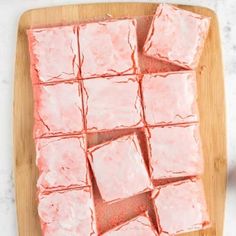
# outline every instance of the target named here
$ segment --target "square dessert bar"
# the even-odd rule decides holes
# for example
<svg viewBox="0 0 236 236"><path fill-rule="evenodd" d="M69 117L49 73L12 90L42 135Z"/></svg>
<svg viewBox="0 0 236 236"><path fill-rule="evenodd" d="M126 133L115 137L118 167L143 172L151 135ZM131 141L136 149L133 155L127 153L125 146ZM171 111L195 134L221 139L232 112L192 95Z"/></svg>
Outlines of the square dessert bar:
<svg viewBox="0 0 236 236"><path fill-rule="evenodd" d="M196 75L194 71L183 71L179 72L174 72L155 74L144 74L141 82L142 86L144 113L147 125L157 125L179 123L195 122L198 121L198 112L196 100L197 95L196 88Z"/></svg>
<svg viewBox="0 0 236 236"><path fill-rule="evenodd" d="M181 181L165 185L159 187L153 191L153 201L160 235L174 235L192 231L199 230L206 228L209 224L209 218L206 205L203 186L201 180L196 179Z"/></svg>
<svg viewBox="0 0 236 236"><path fill-rule="evenodd" d="M79 83L59 83L52 85L33 85L34 93L34 116L35 120L34 129L34 135L36 138L44 136L50 136L63 134L80 132L84 129L84 125L82 111L82 105L81 88Z"/></svg>
<svg viewBox="0 0 236 236"><path fill-rule="evenodd" d="M77 79L79 71L79 64L77 31L77 27L73 25L69 26L64 26L48 28L31 29L27 31L28 36L30 56L31 66L31 75L33 83L40 83L49 82L70 80Z"/></svg>
<svg viewBox="0 0 236 236"><path fill-rule="evenodd" d="M171 5L165 4L160 4L155 13L146 41L144 45L143 52L148 56L173 63L182 67L194 69L197 67L208 31L210 23L210 18L196 14L192 12L181 9Z"/></svg>
<svg viewBox="0 0 236 236"><path fill-rule="evenodd" d="M145 163L142 154L138 138L137 138L136 134L131 134L103 144L88 149L88 156L94 176L98 186L102 199L106 201L117 201L152 189L152 186Z"/></svg>
<svg viewBox="0 0 236 236"><path fill-rule="evenodd" d="M126 76L118 76L100 79L101 78L83 80L84 87L83 92L83 97L85 112L86 122L88 131L101 131L114 129L129 128L134 128L143 126L143 120L141 102L139 86L136 75L130 75Z"/></svg>
<svg viewBox="0 0 236 236"><path fill-rule="evenodd" d="M46 195L40 193L39 198L38 213L40 218L42 231L42 235L47 236L57 235L64 236L68 235L73 236L87 236L85 235L95 236L97 235L93 198L91 192L91 188L87 187L86 188L75 190L70 190L57 192L53 192Z"/></svg>
<svg viewBox="0 0 236 236"><path fill-rule="evenodd" d="M37 182L37 186L41 192L45 191L49 191L61 189L79 187L83 187L91 185L87 160L86 153L85 140L83 136L79 136L75 137L61 137L37 139L35 139L36 147L36 162L39 169L40 175Z"/></svg>
<svg viewBox="0 0 236 236"><path fill-rule="evenodd" d="M149 236L158 236L158 234L153 225L149 217L147 212L145 212L145 213L134 218L128 221L121 225L118 225L118 226L103 234L101 235L104 236Z"/></svg>
<svg viewBox="0 0 236 236"><path fill-rule="evenodd" d="M110 20L98 22L90 23L83 24L79 25L79 40L80 54L81 74L82 78L100 77L107 76L131 74L136 74L138 67L137 39L136 30L136 24L137 24L135 19L121 19L119 20Z"/></svg>
<svg viewBox="0 0 236 236"><path fill-rule="evenodd" d="M203 161L201 145L201 141L199 132L199 128L198 124L185 124L187 125L177 126L153 127L148 130L149 138L148 136L149 150L149 161L151 176L152 180L159 180L164 179L198 175L202 174L203 170Z"/></svg>

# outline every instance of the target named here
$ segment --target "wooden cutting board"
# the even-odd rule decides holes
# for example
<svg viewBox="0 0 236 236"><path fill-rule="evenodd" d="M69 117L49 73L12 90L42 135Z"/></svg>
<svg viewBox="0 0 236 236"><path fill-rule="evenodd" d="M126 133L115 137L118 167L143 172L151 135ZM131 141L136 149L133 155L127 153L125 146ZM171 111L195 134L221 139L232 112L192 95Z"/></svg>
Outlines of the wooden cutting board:
<svg viewBox="0 0 236 236"><path fill-rule="evenodd" d="M15 167L14 172L15 178L16 198L19 234L21 236L36 236L40 235L40 227L37 212L36 191L37 169L35 163L35 154L34 145L32 137L33 113L33 100L30 76L29 71L29 58L26 32L27 28L49 25L67 24L82 21L93 18L101 18L109 14L115 17L149 15L153 14L157 6L156 4L140 3L104 3L100 4L72 5L31 10L24 13L21 17L19 23L17 42L15 76L14 99L14 161ZM221 236L223 229L224 209L226 186L226 140L225 117L224 84L220 40L217 18L214 12L206 8L189 6L178 6L197 13L212 17L211 26L204 50L198 70L198 102L200 113L201 127L201 132L205 162L205 173L203 177L206 191L206 196L212 224L212 227L204 231L185 234L190 236Z"/></svg>

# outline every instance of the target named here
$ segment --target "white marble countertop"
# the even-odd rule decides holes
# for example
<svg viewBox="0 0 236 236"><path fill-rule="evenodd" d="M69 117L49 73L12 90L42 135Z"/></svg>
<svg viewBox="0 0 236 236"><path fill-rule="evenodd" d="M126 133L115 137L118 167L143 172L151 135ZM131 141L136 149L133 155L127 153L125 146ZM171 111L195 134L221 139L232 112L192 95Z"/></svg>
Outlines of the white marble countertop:
<svg viewBox="0 0 236 236"><path fill-rule="evenodd" d="M12 165L13 161L12 156L12 111L14 71L15 50L16 40L17 25L20 15L26 10L33 8L66 4L88 2L79 0L0 0L0 141L0 223L1 235L8 236L13 236L17 235L17 228L14 189L12 174ZM167 2L175 3L197 5L209 7L217 13L219 18L225 69L226 108L227 112L228 153L228 169L229 177L227 194L224 236L231 236L235 235L236 205L236 150L235 146L236 142L236 55L236 24L234 23L236 19L236 5L235 0L171 0ZM149 1L153 3L158 1Z"/></svg>

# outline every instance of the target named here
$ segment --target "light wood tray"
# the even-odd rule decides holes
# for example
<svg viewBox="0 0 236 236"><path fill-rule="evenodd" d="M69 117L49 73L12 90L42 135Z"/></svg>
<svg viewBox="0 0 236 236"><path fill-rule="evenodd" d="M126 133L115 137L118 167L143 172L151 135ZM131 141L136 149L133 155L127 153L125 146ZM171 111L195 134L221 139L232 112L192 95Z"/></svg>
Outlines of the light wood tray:
<svg viewBox="0 0 236 236"><path fill-rule="evenodd" d="M30 76L29 71L29 59L26 30L31 27L35 27L44 25L57 25L63 23L67 24L77 22L96 17L102 18L108 13L115 17L149 15L153 14L157 6L156 4L136 3L105 3L103 4L73 5L39 9L31 10L24 13L21 17L19 23L17 42L14 96L14 151L16 199L19 233L20 236L36 236L40 235L40 227L37 213L36 190L37 169L35 163L35 154L34 145L32 137L33 113L33 100ZM212 227L204 231L185 234L190 236L221 236L223 228L224 210L226 183L226 142L224 88L223 73L218 25L217 18L214 12L206 8L189 6L179 6L182 8L198 13L212 17L210 30L198 70L198 93L199 97L198 101L200 113L201 125L201 132L205 162L205 173L203 177L205 186L207 202L209 209Z"/></svg>

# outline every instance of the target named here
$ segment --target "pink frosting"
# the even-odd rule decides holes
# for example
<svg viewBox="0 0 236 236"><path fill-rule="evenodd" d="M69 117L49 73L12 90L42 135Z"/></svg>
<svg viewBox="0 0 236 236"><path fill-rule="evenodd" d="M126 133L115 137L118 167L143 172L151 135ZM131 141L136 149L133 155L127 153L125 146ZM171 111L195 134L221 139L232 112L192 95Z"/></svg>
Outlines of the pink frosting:
<svg viewBox="0 0 236 236"><path fill-rule="evenodd" d="M145 54L151 57L154 57L158 59L167 61L181 66L187 68L191 68L193 69L197 67L198 63L204 44L208 31L210 23L210 18L206 17L166 4L160 4L156 11L152 24L143 49Z"/></svg>
<svg viewBox="0 0 236 236"><path fill-rule="evenodd" d="M135 134L126 136L120 138L100 145L93 148L89 149L89 158L92 169L100 192L102 197L106 201L113 201L129 197L142 192L152 189L152 185L145 164L137 137Z"/></svg>
<svg viewBox="0 0 236 236"><path fill-rule="evenodd" d="M196 100L196 76L194 71L183 71L181 72L174 72L159 74L144 74L142 81L142 87L144 102L144 108L145 116L147 124L151 125L173 123L184 123L189 122L198 121L198 112Z"/></svg>
<svg viewBox="0 0 236 236"><path fill-rule="evenodd" d="M82 109L82 104L81 93L80 88L78 83L59 83L57 84L44 86L40 85L34 85L34 98L35 102L34 113L35 118L34 135L36 137L64 134L69 133L80 132L83 130Z"/></svg>
<svg viewBox="0 0 236 236"><path fill-rule="evenodd" d="M149 139L150 147L150 165L151 175L152 179L157 180L168 178L173 178L189 176L193 176L202 174L203 170L203 161L201 145L200 141L199 128L197 124L192 125L161 127L150 128L149 131L150 135Z"/></svg>
<svg viewBox="0 0 236 236"><path fill-rule="evenodd" d="M137 46L136 23L136 19L125 19L121 20L111 20L107 21L83 24L79 26L80 59L81 61L81 74L82 78L100 77L103 76L125 74L133 74L137 71L138 63Z"/></svg>
<svg viewBox="0 0 236 236"><path fill-rule="evenodd" d="M191 180L181 181L159 187L153 192L154 204L156 214L158 221L159 230L161 236L174 235L183 233L202 229L209 225L209 218L206 205L203 187L201 180Z"/></svg>
<svg viewBox="0 0 236 236"><path fill-rule="evenodd" d="M179 71L164 73L141 74L138 63L137 23L135 19L110 20L77 25L27 30L28 35L31 65L31 75L34 93L34 135L36 146L36 162L40 173L37 185L39 192L38 211L44 236L93 236L98 235L96 228L94 203L88 165L88 160L99 190L96 194L107 204L134 196L152 190L153 203L160 235L172 235L202 229L209 224L202 182L196 178L159 186L154 191L151 180L159 180L197 175L203 172L203 164L198 124L188 124L198 122L198 111L196 101L196 75L194 71ZM198 64L211 19L165 4L160 4L155 13L147 38L143 38L141 49L144 42L143 53L139 50L141 71L153 72L159 70L156 59L168 62L163 69L179 69L176 65L189 69L195 69ZM144 125L148 135L148 150L141 150L140 141L136 133L123 136L89 148L87 153L84 131L96 133L103 131L143 127ZM106 232L103 236L157 236L158 234L146 212ZM143 156L146 151L150 154L149 159L150 169L146 165ZM170 67L168 63L174 63Z"/></svg>
<svg viewBox="0 0 236 236"><path fill-rule="evenodd" d="M77 79L79 70L78 50L77 27L73 25L71 26L64 26L48 28L34 29L28 30L29 47L31 58L31 74L33 83L46 82L59 81L66 80Z"/></svg>
<svg viewBox="0 0 236 236"><path fill-rule="evenodd" d="M84 80L83 82L84 86L84 98L86 114L87 130L107 130L123 128L130 127L138 127L142 126L142 110L141 106L139 86L135 75L131 75L129 76L119 76L110 78L106 78L100 79L101 78Z"/></svg>
<svg viewBox="0 0 236 236"><path fill-rule="evenodd" d="M83 236L88 235L93 236L97 235L96 231L95 222L95 216L93 202L90 188L84 188L79 190L69 190L61 192L54 192L47 195L39 194L39 200L38 211L40 218L42 227L43 235L46 236Z"/></svg>
<svg viewBox="0 0 236 236"><path fill-rule="evenodd" d="M37 185L41 192L46 190L49 191L57 189L65 188L78 187L82 187L90 185L89 177L88 168L85 150L85 142L84 137L80 136L72 138L52 138L36 139L36 160L40 173L39 180L38 178Z"/></svg>
<svg viewBox="0 0 236 236"><path fill-rule="evenodd" d="M147 213L143 214L134 218L129 221L125 222L124 224L120 225L113 229L101 235L104 236L156 236L158 235L151 222Z"/></svg>

